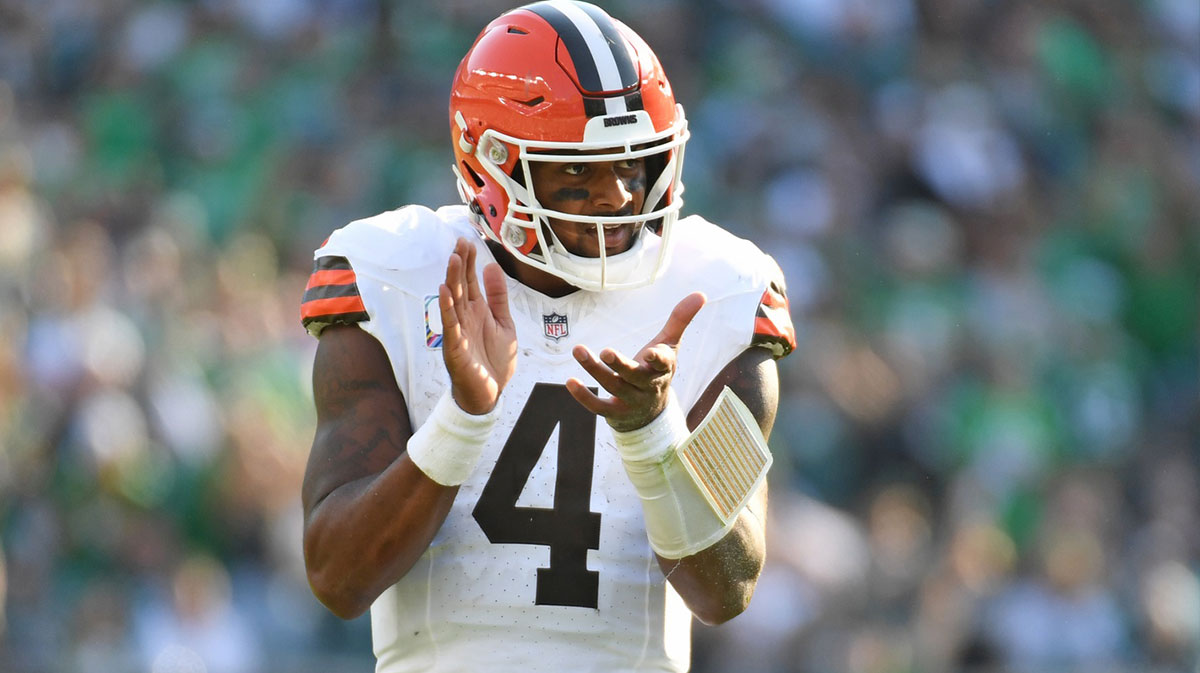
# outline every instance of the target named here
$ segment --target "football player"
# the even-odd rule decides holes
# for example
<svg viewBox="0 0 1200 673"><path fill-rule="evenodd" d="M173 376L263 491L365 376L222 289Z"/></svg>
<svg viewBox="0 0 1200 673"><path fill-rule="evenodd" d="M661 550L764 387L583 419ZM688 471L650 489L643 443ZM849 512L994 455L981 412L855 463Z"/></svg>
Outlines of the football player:
<svg viewBox="0 0 1200 673"><path fill-rule="evenodd" d="M734 617L747 607L764 560L765 478L771 459L765 443L777 411L777 360L796 346L780 268L756 246L695 215L680 219L686 120L657 57L638 35L593 4L551 0L505 12L482 31L460 64L451 87L449 117L456 178L464 203L433 209L412 205L352 223L333 233L319 249L302 305L303 324L319 339L313 375L317 428L303 486L305 562L313 592L334 614L351 619L369 609L378 672L440 672L687 671L692 616L713 625Z"/></svg>

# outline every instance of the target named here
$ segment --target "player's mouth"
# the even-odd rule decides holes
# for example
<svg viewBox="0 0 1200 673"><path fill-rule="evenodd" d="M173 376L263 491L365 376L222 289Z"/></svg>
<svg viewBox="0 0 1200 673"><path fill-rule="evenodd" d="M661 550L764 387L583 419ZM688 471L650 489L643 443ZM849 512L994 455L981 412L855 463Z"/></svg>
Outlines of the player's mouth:
<svg viewBox="0 0 1200 673"><path fill-rule="evenodd" d="M637 223L629 222L604 224L601 230L606 254L616 254L626 251L630 246ZM600 237L596 224L585 224L585 234L592 237ZM598 243L596 253L598 256Z"/></svg>

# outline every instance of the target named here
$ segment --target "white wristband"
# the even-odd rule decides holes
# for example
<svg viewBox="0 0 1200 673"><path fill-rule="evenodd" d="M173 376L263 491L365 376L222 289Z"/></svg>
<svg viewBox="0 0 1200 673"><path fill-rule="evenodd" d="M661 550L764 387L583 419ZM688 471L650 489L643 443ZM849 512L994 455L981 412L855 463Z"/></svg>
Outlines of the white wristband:
<svg viewBox="0 0 1200 673"><path fill-rule="evenodd" d="M699 491L689 472L681 464L676 450L688 439L689 433L683 411L672 390L666 409L647 426L630 432L612 431L618 452L622 457L625 469L641 500L648 538L652 549L663 558L678 559L698 552L717 542L733 524L727 526L715 513Z"/></svg>
<svg viewBox="0 0 1200 673"><path fill-rule="evenodd" d="M444 486L458 486L467 480L479 461L483 448L500 413L500 401L487 414L474 415L461 410L448 390L440 399L426 421L410 438L407 445L408 458L432 480Z"/></svg>
<svg viewBox="0 0 1200 673"><path fill-rule="evenodd" d="M644 427L630 431L612 431L618 453L626 463L660 462L688 437L689 433L685 416L673 390L670 390L667 405L659 415Z"/></svg>
<svg viewBox="0 0 1200 673"><path fill-rule="evenodd" d="M771 463L769 450L753 417L733 392L725 388L710 412L693 433L689 433L682 409L672 393L666 409L646 427L630 432L613 431L616 446L628 475L641 499L648 537L653 550L663 558L677 559L694 554L713 545L727 534L756 491L761 487Z"/></svg>

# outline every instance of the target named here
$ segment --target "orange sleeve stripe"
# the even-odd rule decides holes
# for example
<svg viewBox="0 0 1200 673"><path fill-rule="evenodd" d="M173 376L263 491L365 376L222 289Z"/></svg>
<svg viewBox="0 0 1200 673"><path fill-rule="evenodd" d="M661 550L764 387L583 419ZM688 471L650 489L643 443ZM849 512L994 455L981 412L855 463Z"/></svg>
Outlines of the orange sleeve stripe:
<svg viewBox="0 0 1200 673"><path fill-rule="evenodd" d="M782 308L787 307L788 303L785 297L771 288L769 288L764 292L761 303L770 308Z"/></svg>
<svg viewBox="0 0 1200 673"><path fill-rule="evenodd" d="M788 299L783 291L771 285L763 292L755 321L752 342L763 345L776 344L770 348L776 352L776 357L782 357L793 351L797 346L795 329L790 316Z"/></svg>
<svg viewBox="0 0 1200 673"><path fill-rule="evenodd" d="M755 328L754 333L757 335L780 338L788 338L789 341L794 341L794 331L790 326L781 327L769 318L760 316L755 319ZM793 335L789 338L789 334Z"/></svg>
<svg viewBox="0 0 1200 673"><path fill-rule="evenodd" d="M345 285L357 282L355 274L352 270L335 270L322 270L314 271L311 275L306 290L316 287L330 285Z"/></svg>
<svg viewBox="0 0 1200 673"><path fill-rule="evenodd" d="M768 318L761 316L755 319L755 329L752 344L765 344L774 343L779 344L781 349L777 353L777 357L782 357L795 350L797 346L796 336L794 328L790 323L786 325L780 325Z"/></svg>
<svg viewBox="0 0 1200 673"><path fill-rule="evenodd" d="M365 307L360 296L337 297L322 299L316 299L305 302L301 305L301 315L303 319L310 319L315 317L351 313L365 312Z"/></svg>

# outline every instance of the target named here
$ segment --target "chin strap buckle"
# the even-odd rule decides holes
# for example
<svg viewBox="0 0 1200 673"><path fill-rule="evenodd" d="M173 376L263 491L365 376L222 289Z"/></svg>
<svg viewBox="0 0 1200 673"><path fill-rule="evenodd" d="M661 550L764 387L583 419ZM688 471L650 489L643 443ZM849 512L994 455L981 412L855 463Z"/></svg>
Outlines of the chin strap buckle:
<svg viewBox="0 0 1200 673"><path fill-rule="evenodd" d="M465 153L469 154L473 153L475 146L475 141L468 133L468 127L464 117L460 111L455 111L455 121L461 131L458 141L459 148Z"/></svg>

